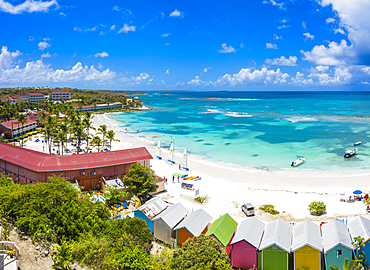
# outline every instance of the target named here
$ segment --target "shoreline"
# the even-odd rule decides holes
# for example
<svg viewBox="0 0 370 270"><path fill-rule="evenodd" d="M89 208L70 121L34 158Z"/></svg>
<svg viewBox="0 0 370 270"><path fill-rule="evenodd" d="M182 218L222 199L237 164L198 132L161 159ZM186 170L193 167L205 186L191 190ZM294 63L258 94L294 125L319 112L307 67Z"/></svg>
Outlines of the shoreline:
<svg viewBox="0 0 370 270"><path fill-rule="evenodd" d="M362 202L348 203L340 202L340 194L344 192L348 198L356 188L364 191L370 191L369 177L370 171L362 172L356 174L341 172L298 170L294 172L280 171L267 171L244 167L239 165L208 160L194 155L189 155L189 164L189 176L201 176L201 180L196 182L179 180L180 182L191 183L199 190L201 195L209 195L203 204L193 201L194 191L181 189L180 185L175 178L175 184L171 183L173 173L180 172L177 164L169 165L163 160L151 159L151 167L157 175L168 178L168 183L165 187L166 191L158 196L165 200L175 203L181 202L189 211L202 208L210 214L213 220L227 212L238 222L246 217L240 208L243 203L250 202L256 209L263 204L272 204L281 214L274 216L257 210L257 217L263 221L270 221L280 218L290 222L296 222L306 219L313 221L323 221L333 218L366 214L366 208ZM116 136L121 142L112 142L113 151L126 148L146 147L154 158L156 145L148 139L138 136L119 127L116 121L104 115L96 115L93 119L95 128L105 123L108 129L112 129L116 132ZM311 201L323 201L327 206L327 214L318 217L310 215L307 206ZM181 154L175 152L175 162L180 160ZM162 156L166 157L169 151L162 148Z"/></svg>

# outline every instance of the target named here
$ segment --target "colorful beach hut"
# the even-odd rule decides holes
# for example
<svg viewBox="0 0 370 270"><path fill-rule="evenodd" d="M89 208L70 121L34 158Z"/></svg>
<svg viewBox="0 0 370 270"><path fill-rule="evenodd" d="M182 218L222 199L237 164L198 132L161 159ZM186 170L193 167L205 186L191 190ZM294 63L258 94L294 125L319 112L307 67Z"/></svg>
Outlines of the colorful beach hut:
<svg viewBox="0 0 370 270"><path fill-rule="evenodd" d="M266 225L262 239L258 249L261 251L261 270L287 270L289 265L289 257L291 245L293 226L286 222L281 219L279 219Z"/></svg>
<svg viewBox="0 0 370 270"><path fill-rule="evenodd" d="M173 205L168 208L159 214L153 219L154 223L154 238L162 241L162 242L170 244L171 247L176 247L176 233L173 229L183 220L189 211L180 203Z"/></svg>
<svg viewBox="0 0 370 270"><path fill-rule="evenodd" d="M231 251L230 256L231 262L231 266L234 267L246 269L257 269L258 265L258 248L265 228L265 224L253 216L252 218L248 218L240 223L237 229L234 237L230 244L231 246Z"/></svg>
<svg viewBox="0 0 370 270"><path fill-rule="evenodd" d="M206 212L202 209L200 209L190 213L187 217L178 224L174 229L176 232L177 247L181 247L184 242L188 239L206 233L209 227L212 217Z"/></svg>
<svg viewBox="0 0 370 270"><path fill-rule="evenodd" d="M323 245L325 261L326 269L330 269L329 266L336 265L340 270L343 266L345 258L351 260L353 252L353 247L351 243L351 238L347 226L343 223L337 220L332 220L327 223L323 225L321 229L322 233Z"/></svg>
<svg viewBox="0 0 370 270"><path fill-rule="evenodd" d="M307 220L306 220L298 224L293 227L293 233L291 250L294 256L294 269L308 268L311 270L321 270L321 256L322 246L320 228L319 226Z"/></svg>
<svg viewBox="0 0 370 270"><path fill-rule="evenodd" d="M208 230L205 235L213 237L217 240L225 247L230 241L233 235L238 224L237 223L230 215L226 213L226 214L222 216L213 223Z"/></svg>
<svg viewBox="0 0 370 270"><path fill-rule="evenodd" d="M370 220L362 216L358 216L350 222L348 223L348 227L352 240L355 241L355 237L361 236L364 240L363 243L359 246L355 247L355 252L358 257L362 250L365 254L365 258L369 261L370 261L370 241L369 243L370 235ZM366 264L369 265L369 262Z"/></svg>
<svg viewBox="0 0 370 270"><path fill-rule="evenodd" d="M133 216L137 217L144 220L147 224L148 228L150 229L153 234L154 232L154 223L153 218L155 217L164 210L170 206L160 198L159 197L155 197L146 202L146 203L135 210L133 212Z"/></svg>

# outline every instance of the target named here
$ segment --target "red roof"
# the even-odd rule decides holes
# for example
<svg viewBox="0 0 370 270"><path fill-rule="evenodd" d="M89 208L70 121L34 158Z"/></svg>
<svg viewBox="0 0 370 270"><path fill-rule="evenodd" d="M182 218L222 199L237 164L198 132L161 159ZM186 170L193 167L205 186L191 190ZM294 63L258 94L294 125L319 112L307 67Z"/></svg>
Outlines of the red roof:
<svg viewBox="0 0 370 270"><path fill-rule="evenodd" d="M14 97L20 96L18 97L24 97L29 95L27 94L19 94Z"/></svg>
<svg viewBox="0 0 370 270"><path fill-rule="evenodd" d="M1 97L1 101L6 102L4 101L11 100L9 101L15 100L11 97Z"/></svg>
<svg viewBox="0 0 370 270"><path fill-rule="evenodd" d="M4 143L0 143L0 159L38 172L55 171L62 171L93 168L104 167L135 162L152 159L151 155L145 147L121 150L95 153L68 155L52 155Z"/></svg>
<svg viewBox="0 0 370 270"><path fill-rule="evenodd" d="M68 91L53 91L52 94L67 94L70 92Z"/></svg>
<svg viewBox="0 0 370 270"><path fill-rule="evenodd" d="M18 127L18 120L14 119L15 120L12 120L5 122L0 123L1 126L2 124L5 128L12 129L12 122L14 123L13 125L13 129L14 129ZM24 127L28 125L36 123L32 118L27 118L26 121L27 121L24 125ZM20 127L23 125L19 124L19 128Z"/></svg>
<svg viewBox="0 0 370 270"><path fill-rule="evenodd" d="M41 93L27 93L30 95L44 95Z"/></svg>

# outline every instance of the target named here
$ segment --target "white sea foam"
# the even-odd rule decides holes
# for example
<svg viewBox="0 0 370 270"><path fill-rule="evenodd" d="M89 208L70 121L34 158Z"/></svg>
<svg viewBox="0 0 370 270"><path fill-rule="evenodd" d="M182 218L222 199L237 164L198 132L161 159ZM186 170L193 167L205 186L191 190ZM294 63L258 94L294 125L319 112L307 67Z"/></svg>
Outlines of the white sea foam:
<svg viewBox="0 0 370 270"><path fill-rule="evenodd" d="M315 122L320 121L316 118L312 117L297 117L299 116L295 117L286 118L286 120L292 123L300 123Z"/></svg>
<svg viewBox="0 0 370 270"><path fill-rule="evenodd" d="M251 117L254 115L250 115L246 113L234 112L227 112L222 114L226 115L224 116L237 117Z"/></svg>

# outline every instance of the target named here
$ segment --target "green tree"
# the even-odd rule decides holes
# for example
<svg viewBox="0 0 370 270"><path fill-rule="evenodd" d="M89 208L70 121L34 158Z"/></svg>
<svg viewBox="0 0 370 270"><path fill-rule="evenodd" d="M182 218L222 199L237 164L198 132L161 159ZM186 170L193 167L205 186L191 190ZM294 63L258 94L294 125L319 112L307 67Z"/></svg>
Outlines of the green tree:
<svg viewBox="0 0 370 270"><path fill-rule="evenodd" d="M105 139L106 136L108 131L107 130L107 126L105 125L100 125L98 129L98 130L97 134L101 134L102 136L103 147L104 147L104 143Z"/></svg>
<svg viewBox="0 0 370 270"><path fill-rule="evenodd" d="M22 128L21 129L21 136L22 148L23 146L23 142L24 138L23 133L23 129L24 125L27 121L26 116L24 114L18 113L16 117L17 121L20 123Z"/></svg>
<svg viewBox="0 0 370 270"><path fill-rule="evenodd" d="M308 206L308 210L312 213L319 215L323 214L326 210L326 205L322 202L318 201L315 201L311 202Z"/></svg>
<svg viewBox="0 0 370 270"><path fill-rule="evenodd" d="M86 137L86 134L84 133L85 129L84 125L82 123L80 118L76 118L74 122L73 121L71 130L74 137L77 141L77 153L78 155L80 151L81 141L82 139L83 141Z"/></svg>
<svg viewBox="0 0 370 270"><path fill-rule="evenodd" d="M72 264L72 244L71 244L66 241L62 241L61 245L54 245L53 248L52 256L53 262L52 268L57 269L55 268L59 268L69 270L71 269L70 264L71 262Z"/></svg>
<svg viewBox="0 0 370 270"><path fill-rule="evenodd" d="M159 187L155 183L156 180L152 171L139 163L134 163L129 169L122 181L124 186L128 187L129 192L135 195L146 195L150 193L155 191Z"/></svg>
<svg viewBox="0 0 370 270"><path fill-rule="evenodd" d="M171 264L172 269L190 269L197 270L197 269L212 270L231 269L229 264L230 262L229 258L226 253L225 249L214 239L208 236L200 235L200 236L188 239L183 245L182 248L177 249L173 252L173 256Z"/></svg>
<svg viewBox="0 0 370 270"><path fill-rule="evenodd" d="M359 270L363 269L363 265L360 262L360 261L356 259L349 262L349 260L350 259L346 258L345 259L342 270ZM328 267L332 270L340 270L342 269L335 265L332 265Z"/></svg>
<svg viewBox="0 0 370 270"><path fill-rule="evenodd" d="M100 152L100 148L99 150L101 143L102 145L102 141L100 137L98 136L94 136L92 140L92 142L93 146L98 148L98 152Z"/></svg>
<svg viewBox="0 0 370 270"><path fill-rule="evenodd" d="M82 123L87 130L87 134L86 138L87 148L88 150L89 144L89 139L90 131L91 129L95 130L96 129L92 126L92 122L91 120L94 116L91 112L87 111L86 113L85 111L84 119L83 117Z"/></svg>
<svg viewBox="0 0 370 270"><path fill-rule="evenodd" d="M108 141L109 139L110 145L111 148L109 149L112 150L112 141L116 141L118 142L121 140L115 139L115 132L113 130L109 130L107 133L107 136L106 134Z"/></svg>

